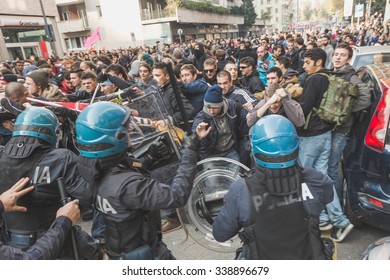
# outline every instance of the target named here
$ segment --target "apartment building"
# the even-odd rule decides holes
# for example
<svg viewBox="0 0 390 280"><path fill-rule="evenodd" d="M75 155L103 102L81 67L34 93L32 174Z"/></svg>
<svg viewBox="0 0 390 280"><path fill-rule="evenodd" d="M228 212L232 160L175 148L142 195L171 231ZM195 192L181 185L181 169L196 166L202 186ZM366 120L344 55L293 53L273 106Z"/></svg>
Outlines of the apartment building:
<svg viewBox="0 0 390 280"><path fill-rule="evenodd" d="M260 18L267 18L266 25L267 31L284 31L288 30L291 25L297 22L298 12L298 0L255 0L256 12Z"/></svg>
<svg viewBox="0 0 390 280"><path fill-rule="evenodd" d="M62 56L63 50L60 41L61 41L57 26L56 19L58 16L55 0L20 0L16 1L6 0L2 0L0 7L0 60L30 59L42 57L47 57L53 53ZM52 39L55 42L47 42ZM42 15L45 14L45 19Z"/></svg>

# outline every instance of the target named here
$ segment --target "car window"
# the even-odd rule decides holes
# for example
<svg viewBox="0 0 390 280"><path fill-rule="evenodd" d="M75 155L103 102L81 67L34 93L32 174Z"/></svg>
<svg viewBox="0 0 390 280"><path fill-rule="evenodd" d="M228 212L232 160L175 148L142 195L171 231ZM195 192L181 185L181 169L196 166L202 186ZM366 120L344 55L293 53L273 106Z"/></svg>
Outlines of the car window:
<svg viewBox="0 0 390 280"><path fill-rule="evenodd" d="M373 54L367 54L357 55L353 63L353 67L356 69L358 69L363 66L376 63L389 62L390 62L390 53L377 53Z"/></svg>

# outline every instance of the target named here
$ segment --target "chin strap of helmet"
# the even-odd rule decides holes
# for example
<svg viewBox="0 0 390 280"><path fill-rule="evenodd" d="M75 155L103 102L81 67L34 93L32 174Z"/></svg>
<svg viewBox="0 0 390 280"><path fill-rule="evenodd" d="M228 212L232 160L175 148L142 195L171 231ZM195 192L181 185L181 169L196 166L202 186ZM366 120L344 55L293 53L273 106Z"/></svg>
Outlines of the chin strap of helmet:
<svg viewBox="0 0 390 280"><path fill-rule="evenodd" d="M298 192L301 185L301 169L298 164L291 167L280 169L270 169L258 167L260 171L265 177L266 184L267 188L271 194L279 196L283 196L291 194Z"/></svg>
<svg viewBox="0 0 390 280"><path fill-rule="evenodd" d="M48 144L45 144L44 141L40 141L39 139L33 137L21 136L15 136L17 137L12 137L8 143L6 144L4 152L5 155L11 158L26 158L30 156L37 148L54 148Z"/></svg>

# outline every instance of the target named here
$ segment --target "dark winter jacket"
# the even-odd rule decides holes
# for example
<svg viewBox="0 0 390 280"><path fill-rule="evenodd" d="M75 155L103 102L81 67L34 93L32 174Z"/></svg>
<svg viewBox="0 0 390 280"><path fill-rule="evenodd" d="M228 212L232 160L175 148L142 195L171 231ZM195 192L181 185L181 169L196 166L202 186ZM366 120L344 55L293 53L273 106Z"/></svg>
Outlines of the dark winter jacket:
<svg viewBox="0 0 390 280"><path fill-rule="evenodd" d="M261 92L266 88L260 79L259 74L255 69L249 76L242 76L240 79L241 82L244 87L248 89L250 93L254 94L255 93Z"/></svg>
<svg viewBox="0 0 390 280"><path fill-rule="evenodd" d="M232 132L232 136L234 141L234 147L240 157L240 161L246 162L247 158L244 158L248 149L246 145L248 140L247 138L249 129L246 123L246 111L242 108L241 104L231 100L224 100L225 104L223 113L228 117L228 122ZM210 133L204 138L200 142L200 146L199 153L200 159L204 159L210 156L214 152L216 147L218 134L216 122L216 119L207 113L207 108L205 108L195 116L193 125L191 129L195 132L197 126L202 122L208 123L210 125L211 129Z"/></svg>

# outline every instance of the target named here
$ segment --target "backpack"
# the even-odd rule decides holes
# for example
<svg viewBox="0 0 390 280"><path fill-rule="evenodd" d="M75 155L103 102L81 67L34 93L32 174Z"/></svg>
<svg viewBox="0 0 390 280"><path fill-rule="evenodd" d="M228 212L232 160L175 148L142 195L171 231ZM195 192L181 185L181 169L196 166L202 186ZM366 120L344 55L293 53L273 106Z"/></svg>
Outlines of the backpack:
<svg viewBox="0 0 390 280"><path fill-rule="evenodd" d="M322 75L327 77L329 82L329 87L323 95L321 102L318 108L314 108L309 114L306 119L304 128L307 129L311 115L314 113L322 120L328 123L335 124L335 127L339 126L345 123L348 117L352 112L352 106L355 100L358 96L358 87L349 81L352 75L356 74L355 73L342 77L327 74L323 73L319 73L316 75Z"/></svg>

